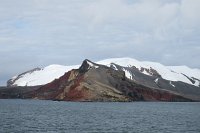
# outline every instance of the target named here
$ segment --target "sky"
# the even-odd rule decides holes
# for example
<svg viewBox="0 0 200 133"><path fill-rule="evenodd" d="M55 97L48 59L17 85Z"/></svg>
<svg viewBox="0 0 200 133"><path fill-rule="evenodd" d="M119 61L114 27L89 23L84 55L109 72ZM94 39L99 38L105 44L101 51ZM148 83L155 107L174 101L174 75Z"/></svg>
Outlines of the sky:
<svg viewBox="0 0 200 133"><path fill-rule="evenodd" d="M200 0L0 0L0 85L6 85L6 81L13 76L36 67L44 67L51 64L69 65L80 64L85 58L96 61L108 58L123 57L129 57L137 59L137 60L159 62L165 65L186 65L192 68L200 68Z"/></svg>

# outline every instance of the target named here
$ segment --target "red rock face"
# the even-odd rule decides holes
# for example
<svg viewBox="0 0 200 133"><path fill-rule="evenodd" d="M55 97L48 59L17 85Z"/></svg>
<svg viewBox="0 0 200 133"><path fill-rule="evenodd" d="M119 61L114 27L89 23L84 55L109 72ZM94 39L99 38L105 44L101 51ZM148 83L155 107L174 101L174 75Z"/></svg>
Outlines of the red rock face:
<svg viewBox="0 0 200 133"><path fill-rule="evenodd" d="M82 74L81 76L77 76L77 77L74 81L73 85L70 87L68 92L64 94L66 95L64 96L63 100L70 101L82 101L86 99L89 99L89 91L86 91L88 90L84 87L81 87L80 84L82 81L83 83L84 77Z"/></svg>
<svg viewBox="0 0 200 133"><path fill-rule="evenodd" d="M175 101L177 99L181 99L181 96L176 95L172 93L165 91L156 90L146 89L137 89L137 92L140 93L145 101Z"/></svg>
<svg viewBox="0 0 200 133"><path fill-rule="evenodd" d="M76 78L72 80L71 81L70 76L74 75L75 72L76 74L76 70L73 70L66 73L61 77L60 78L53 81L52 82L45 85L40 88L36 91L34 93L33 98L43 99L54 100L74 101L83 101L89 99L91 96L87 88L80 86L80 83L83 82L84 78L84 75L79 75L75 77ZM69 87L66 87L67 86Z"/></svg>
<svg viewBox="0 0 200 133"><path fill-rule="evenodd" d="M47 84L43 86L36 91L34 93L33 98L45 99L49 99L53 100L56 99L56 98L59 94L63 92L64 86L62 88L62 85L65 85L67 82L69 78L69 77L73 70L71 71L70 71L66 73L58 79L56 79L50 83Z"/></svg>
<svg viewBox="0 0 200 133"><path fill-rule="evenodd" d="M135 101L190 101L192 100L183 97L179 95L172 92L167 91L163 90L154 89L139 85L135 85L134 87L129 87L126 91L125 93L129 96Z"/></svg>
<svg viewBox="0 0 200 133"><path fill-rule="evenodd" d="M88 91L84 88L73 88L69 90L67 94L66 94L64 99L62 100L71 101L83 101L89 99L90 97L89 91Z"/></svg>

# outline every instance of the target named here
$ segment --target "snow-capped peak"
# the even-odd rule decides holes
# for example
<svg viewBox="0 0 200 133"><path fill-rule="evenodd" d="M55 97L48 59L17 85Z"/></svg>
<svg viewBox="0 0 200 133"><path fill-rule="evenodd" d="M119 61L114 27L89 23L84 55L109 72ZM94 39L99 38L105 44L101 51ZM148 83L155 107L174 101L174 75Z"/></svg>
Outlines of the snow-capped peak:
<svg viewBox="0 0 200 133"><path fill-rule="evenodd" d="M100 66L96 65L90 61L88 60L86 60L86 61L90 68L98 68Z"/></svg>

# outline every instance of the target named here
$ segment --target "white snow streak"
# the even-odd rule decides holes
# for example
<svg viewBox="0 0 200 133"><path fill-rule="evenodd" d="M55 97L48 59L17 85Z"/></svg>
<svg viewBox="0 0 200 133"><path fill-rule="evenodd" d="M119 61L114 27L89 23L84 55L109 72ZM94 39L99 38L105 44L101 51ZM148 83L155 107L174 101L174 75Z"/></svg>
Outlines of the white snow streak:
<svg viewBox="0 0 200 133"><path fill-rule="evenodd" d="M131 73L127 70L123 68L123 70L125 73L125 75L127 78L132 80L133 78Z"/></svg>
<svg viewBox="0 0 200 133"><path fill-rule="evenodd" d="M170 81L170 85L174 87L175 87L175 85L171 83L173 82Z"/></svg>

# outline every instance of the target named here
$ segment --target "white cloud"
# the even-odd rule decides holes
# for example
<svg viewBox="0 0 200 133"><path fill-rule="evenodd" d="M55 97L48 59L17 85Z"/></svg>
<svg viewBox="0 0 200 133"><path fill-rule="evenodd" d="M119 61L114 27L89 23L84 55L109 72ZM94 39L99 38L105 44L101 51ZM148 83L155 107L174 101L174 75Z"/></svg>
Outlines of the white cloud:
<svg viewBox="0 0 200 133"><path fill-rule="evenodd" d="M191 1L186 0L182 0L181 7L180 7L182 18L182 22L184 25L185 26L191 27L192 28L196 28L194 27L199 26L200 20L200 16L199 12L200 8L200 1L198 0L189 0Z"/></svg>
<svg viewBox="0 0 200 133"><path fill-rule="evenodd" d="M36 66L44 66L52 63L67 64L79 64L85 57L94 60L99 60L104 58L128 56L143 60L151 60L160 62L165 64L172 65L186 64L192 67L200 67L200 63L196 61L200 56L199 46L200 38L200 14L200 0L94 0L45 0L22 0L18 1L6 0L0 0L0 57L7 56L4 59L0 58L1 65L0 68L0 73L11 73L6 78L15 73L22 72ZM18 66L13 68L9 66Z"/></svg>
<svg viewBox="0 0 200 133"><path fill-rule="evenodd" d="M197 27L199 26L200 15L198 13L200 6L200 0L184 0L180 2L176 1L172 2L156 0L145 0L139 1L129 4L121 0L102 0L100 1L96 1L86 6L84 12L88 19L89 26L93 29L101 27L100 25L121 23L128 26L132 26L131 30L134 30L140 33L143 32L146 34L154 34L151 36L155 39L162 40L177 39L176 35L180 37L182 32L186 32L189 30L193 31Z"/></svg>

